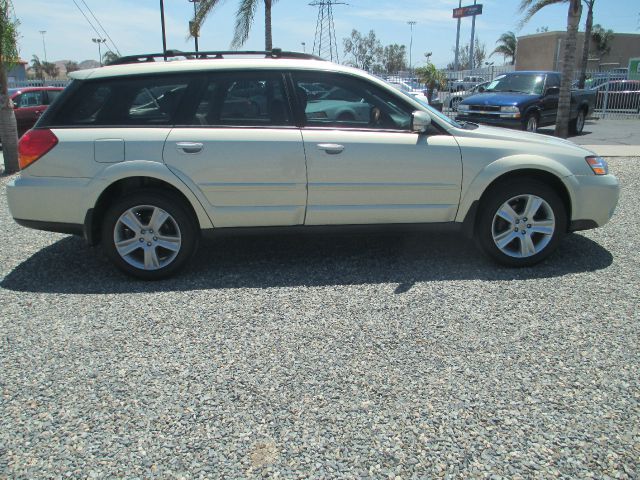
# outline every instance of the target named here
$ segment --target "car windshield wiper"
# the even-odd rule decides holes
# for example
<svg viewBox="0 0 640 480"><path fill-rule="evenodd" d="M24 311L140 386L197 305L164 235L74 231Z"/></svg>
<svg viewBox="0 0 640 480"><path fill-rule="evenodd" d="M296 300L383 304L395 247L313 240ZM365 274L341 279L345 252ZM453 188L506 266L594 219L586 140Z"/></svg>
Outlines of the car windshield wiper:
<svg viewBox="0 0 640 480"><path fill-rule="evenodd" d="M520 93L527 94L531 92L528 92L519 90L511 89L507 89L505 90L498 90L502 92Z"/></svg>

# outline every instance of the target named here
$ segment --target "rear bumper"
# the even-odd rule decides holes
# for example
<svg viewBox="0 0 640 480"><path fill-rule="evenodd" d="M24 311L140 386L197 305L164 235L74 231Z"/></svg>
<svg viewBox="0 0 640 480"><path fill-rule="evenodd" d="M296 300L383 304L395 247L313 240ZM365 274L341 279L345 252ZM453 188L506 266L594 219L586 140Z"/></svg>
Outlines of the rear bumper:
<svg viewBox="0 0 640 480"><path fill-rule="evenodd" d="M42 177L20 176L8 183L6 188L8 205L11 214L17 223L30 228L63 233L82 234L84 223L88 208L83 200L88 198L88 179L80 178Z"/></svg>

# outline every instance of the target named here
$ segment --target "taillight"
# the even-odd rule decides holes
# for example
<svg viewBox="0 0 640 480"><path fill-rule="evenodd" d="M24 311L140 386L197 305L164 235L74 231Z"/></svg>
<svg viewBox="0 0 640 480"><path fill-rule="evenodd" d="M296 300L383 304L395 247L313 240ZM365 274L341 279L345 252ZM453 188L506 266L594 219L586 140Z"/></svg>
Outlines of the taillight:
<svg viewBox="0 0 640 480"><path fill-rule="evenodd" d="M20 138L18 147L19 159L19 165L20 169L24 169L31 164L43 156L53 148L58 143L58 139L52 131L48 129L31 130L26 133Z"/></svg>

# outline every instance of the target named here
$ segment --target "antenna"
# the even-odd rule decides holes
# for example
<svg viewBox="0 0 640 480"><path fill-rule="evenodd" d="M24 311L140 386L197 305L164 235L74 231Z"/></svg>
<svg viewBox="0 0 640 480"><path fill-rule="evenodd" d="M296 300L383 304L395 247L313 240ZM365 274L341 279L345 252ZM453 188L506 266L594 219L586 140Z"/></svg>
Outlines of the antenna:
<svg viewBox="0 0 640 480"><path fill-rule="evenodd" d="M308 5L318 7L318 13L316 29L312 53L327 60L339 62L339 58L333 16L333 5L347 5L347 3L334 0L315 0Z"/></svg>

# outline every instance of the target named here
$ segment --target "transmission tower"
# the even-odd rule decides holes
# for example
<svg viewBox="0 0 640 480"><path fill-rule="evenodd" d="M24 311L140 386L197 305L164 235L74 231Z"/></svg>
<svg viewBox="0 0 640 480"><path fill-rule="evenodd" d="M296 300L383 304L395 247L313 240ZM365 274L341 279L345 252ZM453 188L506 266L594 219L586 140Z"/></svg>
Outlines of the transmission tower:
<svg viewBox="0 0 640 480"><path fill-rule="evenodd" d="M312 53L317 55L322 58L332 61L339 62L338 50L336 40L333 13L333 5L346 5L346 3L334 0L315 0L308 5L318 7L318 13L316 29L314 40L313 51Z"/></svg>

